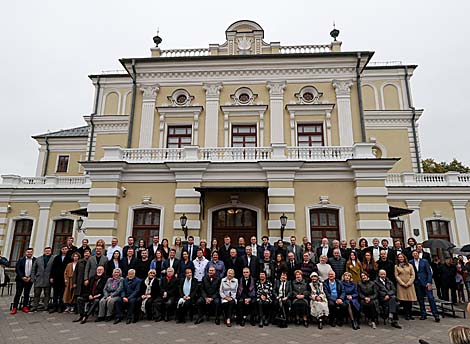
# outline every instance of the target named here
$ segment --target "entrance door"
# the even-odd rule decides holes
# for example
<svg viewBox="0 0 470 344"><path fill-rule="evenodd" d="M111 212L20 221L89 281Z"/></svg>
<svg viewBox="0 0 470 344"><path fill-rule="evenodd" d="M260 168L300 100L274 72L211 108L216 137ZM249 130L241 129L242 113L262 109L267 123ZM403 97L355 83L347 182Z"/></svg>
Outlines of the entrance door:
<svg viewBox="0 0 470 344"><path fill-rule="evenodd" d="M212 219L212 236L218 240L219 245L222 245L224 236L228 234L231 238L232 245L237 245L239 236L245 237L245 242L248 243L251 236L257 236L257 214L255 211L244 208L231 207L214 211Z"/></svg>

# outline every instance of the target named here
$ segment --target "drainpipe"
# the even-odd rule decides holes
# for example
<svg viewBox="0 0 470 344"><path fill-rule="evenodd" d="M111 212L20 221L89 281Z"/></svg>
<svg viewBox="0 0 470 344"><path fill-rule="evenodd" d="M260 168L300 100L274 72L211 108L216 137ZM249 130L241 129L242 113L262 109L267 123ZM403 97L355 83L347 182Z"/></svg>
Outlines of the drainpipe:
<svg viewBox="0 0 470 344"><path fill-rule="evenodd" d="M410 89L408 76L409 76L407 67L405 64L405 82L407 98L408 105L409 107L412 111L412 117L411 121L414 145L415 149L415 158L417 162L417 166L418 174L422 172L419 153L417 141L417 135L415 122L416 116L416 110L414 106L412 106Z"/></svg>
<svg viewBox="0 0 470 344"><path fill-rule="evenodd" d="M48 166L50 150L49 149L49 144L48 137L46 134L45 138L46 148L46 152L44 168L42 176L46 176Z"/></svg>
<svg viewBox="0 0 470 344"><path fill-rule="evenodd" d="M362 142L366 142L366 135L364 117L363 102L361 84L360 61L361 63L361 54L360 51L357 55L356 76L357 89L359 108L360 119L361 131L361 138Z"/></svg>
<svg viewBox="0 0 470 344"><path fill-rule="evenodd" d="M95 101L94 112L91 114L90 119L91 128L90 135L90 139L88 155L87 161L89 162L91 161L91 157L93 145L93 140L95 128L94 122L93 121L94 117L97 113L99 100L100 92L100 76L98 76L97 81L97 92Z"/></svg>
<svg viewBox="0 0 470 344"><path fill-rule="evenodd" d="M132 142L132 137L134 121L135 106L136 100L136 95L137 87L136 78L135 59L133 59L132 62L132 75L131 75L133 83L132 92L132 103L130 116L128 137L127 148L131 148Z"/></svg>

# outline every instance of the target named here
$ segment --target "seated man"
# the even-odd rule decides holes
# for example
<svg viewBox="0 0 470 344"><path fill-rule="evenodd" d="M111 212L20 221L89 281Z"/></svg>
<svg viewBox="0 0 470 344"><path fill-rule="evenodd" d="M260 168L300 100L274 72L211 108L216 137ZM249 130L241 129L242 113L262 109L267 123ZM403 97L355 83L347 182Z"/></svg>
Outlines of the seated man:
<svg viewBox="0 0 470 344"><path fill-rule="evenodd" d="M213 266L208 269L208 274L203 277L200 287L200 293L201 295L197 302L198 314L198 318L195 323L196 324L203 322L204 314L208 315L210 308L214 308L215 316L215 322L218 326L220 323L220 309L221 303L219 291L221 279L216 276L215 266L214 268Z"/></svg>
<svg viewBox="0 0 470 344"><path fill-rule="evenodd" d="M379 270L379 276L375 282L377 286L379 303L384 313L387 314L388 312L388 316L391 321L391 326L400 329L401 327L398 323L398 313L397 315L398 307L396 295L396 289L393 283L387 278L385 270Z"/></svg>
<svg viewBox="0 0 470 344"><path fill-rule="evenodd" d="M103 292L103 298L99 302L99 313L98 317L94 322L99 322L105 320L110 321L112 317L114 309L114 304L123 296L124 286L124 280L121 276L121 269L117 268L113 270L112 277L108 279L105 285Z"/></svg>
<svg viewBox="0 0 470 344"><path fill-rule="evenodd" d="M269 319L273 298L273 288L272 284L268 279L267 281L266 272L262 271L259 274L259 279L256 284L256 301L258 305L259 323L259 327L267 326L269 323ZM268 250L264 252L269 252Z"/></svg>
<svg viewBox="0 0 470 344"><path fill-rule="evenodd" d="M196 279L192 277L192 269L189 267L187 267L184 272L186 277L180 282L179 287L179 299L177 305L177 323L186 323L186 316L189 311L191 318L192 316L192 310L197 300L198 284Z"/></svg>
<svg viewBox="0 0 470 344"><path fill-rule="evenodd" d="M135 276L135 269L131 269L127 271L127 276L124 280L124 289L122 299L118 300L116 304L116 317L114 323L116 324L121 321L123 316L122 314L124 308L127 308L127 319L126 323L136 322L137 318L135 314L136 306L139 302L139 293L141 284L141 280ZM129 248L126 252L133 252L133 248Z"/></svg>
<svg viewBox="0 0 470 344"><path fill-rule="evenodd" d="M77 299L78 306L79 318L72 321L75 322L79 322L82 324L86 323L89 316L94 312L100 301L103 296L103 290L105 286L107 280L105 276L105 270L104 266L98 266L96 269L96 273L88 285L82 288L83 292Z"/></svg>
<svg viewBox="0 0 470 344"><path fill-rule="evenodd" d="M162 278L161 285L162 296L161 307L161 313L163 316L164 321L169 321L169 316L170 312L176 303L178 295L178 281L175 275L175 272L173 268L170 267L166 269L166 275Z"/></svg>
<svg viewBox="0 0 470 344"><path fill-rule="evenodd" d="M278 325L281 327L287 327L287 316L289 313L291 305L290 303L289 296L292 290L290 281L287 280L287 272L283 271L280 276L280 280L276 280L274 286L273 292L274 296L274 302L276 306L278 313L275 320L278 320Z"/></svg>
<svg viewBox="0 0 470 344"><path fill-rule="evenodd" d="M344 302L345 298L345 291L342 283L338 280L336 278L335 272L332 270L328 272L328 278L323 284L323 288L328 300L329 314L329 319L330 325L334 327L337 325L342 326L344 322L344 318L347 313L347 308Z"/></svg>
<svg viewBox="0 0 470 344"><path fill-rule="evenodd" d="M243 277L239 280L237 294L238 316L240 325L244 327L247 316L250 315L250 324L254 325L254 305L256 297L255 280L251 275L250 270L247 266L243 270Z"/></svg>

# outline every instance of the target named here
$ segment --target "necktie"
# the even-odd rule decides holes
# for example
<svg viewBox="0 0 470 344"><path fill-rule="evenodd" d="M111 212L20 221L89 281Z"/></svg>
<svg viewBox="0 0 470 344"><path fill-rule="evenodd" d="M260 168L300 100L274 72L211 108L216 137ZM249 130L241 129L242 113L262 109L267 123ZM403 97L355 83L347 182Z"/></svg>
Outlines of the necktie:
<svg viewBox="0 0 470 344"><path fill-rule="evenodd" d="M189 257L191 260L192 256L192 250L193 248L191 244L190 248Z"/></svg>

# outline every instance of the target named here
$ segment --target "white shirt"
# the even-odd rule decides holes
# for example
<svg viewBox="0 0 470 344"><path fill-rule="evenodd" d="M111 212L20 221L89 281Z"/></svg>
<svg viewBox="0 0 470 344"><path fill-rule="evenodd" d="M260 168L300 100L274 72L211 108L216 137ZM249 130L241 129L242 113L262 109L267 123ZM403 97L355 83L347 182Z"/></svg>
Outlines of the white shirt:
<svg viewBox="0 0 470 344"><path fill-rule="evenodd" d="M418 269L419 271L419 260L414 260L415 266L417 271Z"/></svg>
<svg viewBox="0 0 470 344"><path fill-rule="evenodd" d="M328 255L328 251L329 247L327 246L323 246L322 249L322 255L326 256Z"/></svg>
<svg viewBox="0 0 470 344"><path fill-rule="evenodd" d="M25 277L29 277L31 276L32 266L32 258L26 258L25 269Z"/></svg>
<svg viewBox="0 0 470 344"><path fill-rule="evenodd" d="M380 248L378 247L374 247L373 250L373 258L376 262L380 257Z"/></svg>
<svg viewBox="0 0 470 344"><path fill-rule="evenodd" d="M108 260L112 260L113 254L116 250L120 252L121 258L122 256L122 248L118 245L114 246L109 246L109 247L107 251L107 256Z"/></svg>
<svg viewBox="0 0 470 344"><path fill-rule="evenodd" d="M203 256L201 260L197 258L193 260L194 268L195 266L194 277L199 282L201 282L205 274L206 267L209 261L204 257Z"/></svg>

